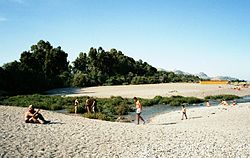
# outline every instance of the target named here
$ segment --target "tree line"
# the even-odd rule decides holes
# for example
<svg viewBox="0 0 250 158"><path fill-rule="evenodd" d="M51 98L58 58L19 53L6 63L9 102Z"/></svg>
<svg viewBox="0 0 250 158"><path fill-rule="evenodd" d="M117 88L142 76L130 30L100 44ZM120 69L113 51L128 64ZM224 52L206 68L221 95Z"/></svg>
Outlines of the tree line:
<svg viewBox="0 0 250 158"><path fill-rule="evenodd" d="M191 75L175 74L174 72L158 71L156 68L141 60L136 61L132 58L125 55L120 51L113 49L106 51L101 47L97 48L90 48L89 52L87 53L80 52L78 57L71 64L67 59L68 55L60 46L55 48L48 42L41 40L36 44L31 46L30 50L22 52L19 61L14 61L3 65L0 69L0 95L6 94L10 95L40 93L53 88L70 87L85 87L90 86L111 85L144 84L178 82L197 82L201 79L197 76Z"/></svg>

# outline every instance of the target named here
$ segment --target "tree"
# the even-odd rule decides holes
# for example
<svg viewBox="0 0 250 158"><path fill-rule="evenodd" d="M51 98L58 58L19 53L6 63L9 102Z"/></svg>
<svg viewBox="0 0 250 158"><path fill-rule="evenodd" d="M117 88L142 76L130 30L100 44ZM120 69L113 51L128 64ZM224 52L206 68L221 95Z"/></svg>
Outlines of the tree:
<svg viewBox="0 0 250 158"><path fill-rule="evenodd" d="M79 57L76 57L78 58L74 61L73 62L73 66L74 66L73 70L74 74L76 71L80 71L86 73L88 69L88 58L86 53L80 52Z"/></svg>

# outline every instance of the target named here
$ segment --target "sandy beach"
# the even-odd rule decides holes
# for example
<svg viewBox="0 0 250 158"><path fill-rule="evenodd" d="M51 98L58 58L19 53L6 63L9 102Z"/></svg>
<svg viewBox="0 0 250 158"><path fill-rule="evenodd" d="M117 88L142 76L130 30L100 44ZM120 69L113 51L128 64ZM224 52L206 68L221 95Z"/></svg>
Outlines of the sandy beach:
<svg viewBox="0 0 250 158"><path fill-rule="evenodd" d="M250 95L250 88L241 88L241 90L235 90L235 85L205 85L197 83L165 83L163 84L155 84L133 85L111 86L88 87L86 88L68 88L56 89L48 91L48 94L54 95L73 96L90 96L104 98L108 98L111 96L121 96L125 98L132 98L135 96L143 98L152 98L158 95L163 96L171 96L175 95L188 96L192 96L200 98L204 98L206 96L213 95L228 94L232 94L242 96Z"/></svg>
<svg viewBox="0 0 250 158"><path fill-rule="evenodd" d="M42 110L44 117L52 121L51 124L44 125L38 124L30 124L24 123L24 113L26 109L21 107L0 106L0 157L96 157L122 157L126 158L139 157L221 157L250 157L250 103L241 103L234 107L225 107L219 106L187 109L188 120L181 120L181 115L179 111L162 114L152 118L151 122L145 125L136 125L133 123L121 123L87 119L77 115L68 115Z"/></svg>

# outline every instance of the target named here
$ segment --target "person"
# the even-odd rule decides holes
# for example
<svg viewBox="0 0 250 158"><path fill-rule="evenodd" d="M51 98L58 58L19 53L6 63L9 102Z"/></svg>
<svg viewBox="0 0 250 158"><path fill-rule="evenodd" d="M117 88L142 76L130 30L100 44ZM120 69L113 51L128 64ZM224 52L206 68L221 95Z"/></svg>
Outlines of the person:
<svg viewBox="0 0 250 158"><path fill-rule="evenodd" d="M186 109L186 108L184 104L182 106L182 119L180 120L183 120L183 117L184 115L187 120Z"/></svg>
<svg viewBox="0 0 250 158"><path fill-rule="evenodd" d="M226 106L230 105L224 100L219 104Z"/></svg>
<svg viewBox="0 0 250 158"><path fill-rule="evenodd" d="M50 122L51 121L46 121L42 115L42 114L39 113L40 109L36 110L34 109L33 105L29 105L28 110L25 114L25 123L36 123L45 124Z"/></svg>
<svg viewBox="0 0 250 158"><path fill-rule="evenodd" d="M135 103L136 109L137 123L139 126L139 121L140 119L144 122L142 123L145 124L145 120L141 117L142 110L142 106L141 102L136 98L138 97L135 97L133 98Z"/></svg>
<svg viewBox="0 0 250 158"><path fill-rule="evenodd" d="M91 98L88 96L86 100L85 107L86 108L88 113L92 112L95 113L96 111L96 101L92 98Z"/></svg>
<svg viewBox="0 0 250 158"><path fill-rule="evenodd" d="M206 104L207 107L210 107L211 105L209 101L207 101Z"/></svg>
<svg viewBox="0 0 250 158"><path fill-rule="evenodd" d="M75 114L77 114L77 111L79 104L78 98L76 98L75 101L74 106L75 104Z"/></svg>
<svg viewBox="0 0 250 158"><path fill-rule="evenodd" d="M232 105L234 106L238 105L237 104L236 100L233 100Z"/></svg>

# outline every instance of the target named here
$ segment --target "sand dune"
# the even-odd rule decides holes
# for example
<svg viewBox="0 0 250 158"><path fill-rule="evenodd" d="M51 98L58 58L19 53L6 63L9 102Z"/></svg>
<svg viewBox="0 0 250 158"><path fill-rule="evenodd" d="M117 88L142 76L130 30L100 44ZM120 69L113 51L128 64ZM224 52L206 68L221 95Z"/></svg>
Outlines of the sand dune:
<svg viewBox="0 0 250 158"><path fill-rule="evenodd" d="M209 95L230 94L234 94L239 96L243 96L250 95L250 88L243 88L240 90L235 90L233 85L206 85L190 83L167 83L163 84L153 84L135 85L113 86L101 86L97 87L79 88L71 88L55 89L48 92L50 94L54 95L77 96L90 96L99 97L103 98L113 96L121 96L127 98L131 98L135 96L146 98L152 98L158 95L163 96L181 95L182 96L192 96L200 98L204 98L204 97Z"/></svg>
<svg viewBox="0 0 250 158"><path fill-rule="evenodd" d="M52 121L51 124L44 125L36 124L26 124L23 120L23 115L26 108L5 106L0 106L0 157L109 157L122 157L126 158L139 157L250 157L250 103L239 104L235 107L229 107L225 108L220 106L204 108L195 108L187 110L188 120L180 120L181 114L178 112L172 112L157 116L150 121L152 122L145 125L136 125L133 123L120 123L86 119L80 116L61 114L49 111L42 111L42 114L47 118Z"/></svg>

